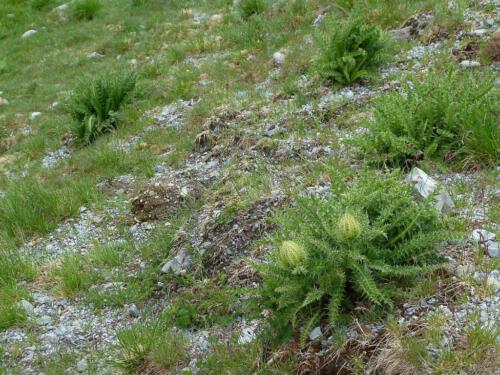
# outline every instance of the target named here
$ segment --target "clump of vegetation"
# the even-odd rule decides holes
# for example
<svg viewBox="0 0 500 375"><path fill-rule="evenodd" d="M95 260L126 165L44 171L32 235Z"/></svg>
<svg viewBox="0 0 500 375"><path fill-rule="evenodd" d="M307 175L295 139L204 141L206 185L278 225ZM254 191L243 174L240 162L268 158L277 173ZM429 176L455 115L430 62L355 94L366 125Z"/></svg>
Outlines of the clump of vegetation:
<svg viewBox="0 0 500 375"><path fill-rule="evenodd" d="M146 325L136 325L129 329L118 332L117 336L121 353L121 357L114 362L115 366L130 373L135 373L140 369L147 372L158 373L167 370L171 373L175 373L177 368L182 365L186 365L189 358L188 353L185 347L187 342L186 338L179 332L174 333L165 328L164 324L160 320L152 324Z"/></svg>
<svg viewBox="0 0 500 375"><path fill-rule="evenodd" d="M371 77L376 69L381 65L383 58L382 52L384 48L384 44L380 30L375 27L366 25L361 17L357 16L351 16L347 22L343 23L331 19L326 22L324 28L315 39L319 49L319 57L317 63L317 69L322 79L332 83L337 86L346 86L358 80Z"/></svg>
<svg viewBox="0 0 500 375"><path fill-rule="evenodd" d="M477 167L483 165L495 165L499 162L500 134L498 105L500 91L495 87L493 74L488 73L484 74L452 68L446 73L436 71L430 72L424 80L416 76L405 86L403 91L384 95L375 104L374 121L368 124L369 131L358 139L357 142L366 158L374 161L380 165L386 165L392 167L408 167L421 158L457 161L467 167Z"/></svg>
<svg viewBox="0 0 500 375"><path fill-rule="evenodd" d="M71 13L73 18L77 20L86 20L88 21L94 19L97 14L102 8L102 4L100 0L76 0L72 5Z"/></svg>
<svg viewBox="0 0 500 375"><path fill-rule="evenodd" d="M96 79L81 83L71 98L69 108L71 114L76 123L75 132L78 139L85 144L89 144L96 140L100 135L116 129L118 122L117 113L127 101L135 88L136 82L136 75L132 73L128 72L122 74L106 75Z"/></svg>
<svg viewBox="0 0 500 375"><path fill-rule="evenodd" d="M37 10L41 10L48 7L53 5L54 4L54 0L32 0L31 3L32 8Z"/></svg>
<svg viewBox="0 0 500 375"><path fill-rule="evenodd" d="M365 171L353 186L338 186L330 199L313 198L298 198L296 208L287 211L277 219L283 230L275 236L276 249L269 257L269 262L257 266L264 279L261 292L264 303L273 313L271 322L280 334L291 333L293 329L304 325L304 338L314 326L326 319L333 325L340 321L342 313L359 300L371 303L375 307L390 306L393 302L394 293L400 284L435 270L442 265L442 259L437 253L438 246L447 234L442 228L443 223L429 200L418 203L413 199L411 186L401 184L398 174L392 174L384 178Z"/></svg>
<svg viewBox="0 0 500 375"><path fill-rule="evenodd" d="M244 19L247 19L256 14L259 14L264 12L267 6L266 0L241 0L238 4L238 8L241 15Z"/></svg>
<svg viewBox="0 0 500 375"><path fill-rule="evenodd" d="M36 272L34 264L17 253L9 252L0 252L0 268L2 271L0 274L0 331L13 325L23 322L26 318L26 312L22 307L18 306L18 302L22 299L29 299L28 294L26 290L18 285L16 281L23 280L27 280L31 279L35 276Z"/></svg>

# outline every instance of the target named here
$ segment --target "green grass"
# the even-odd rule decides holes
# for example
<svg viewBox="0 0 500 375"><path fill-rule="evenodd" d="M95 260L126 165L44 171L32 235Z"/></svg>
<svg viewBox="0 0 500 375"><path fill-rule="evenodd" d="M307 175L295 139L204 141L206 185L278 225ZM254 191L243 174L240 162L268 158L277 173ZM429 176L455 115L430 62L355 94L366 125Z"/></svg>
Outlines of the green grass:
<svg viewBox="0 0 500 375"><path fill-rule="evenodd" d="M14 240L17 245L29 239L32 235L43 235L53 230L62 219L77 212L82 203L89 201L94 193L94 189L86 178L75 181L68 177L50 178L48 182L40 181L30 178L24 179L15 183L15 188L10 189L0 203L0 241Z"/></svg>
<svg viewBox="0 0 500 375"><path fill-rule="evenodd" d="M76 20L83 21L83 20L88 21L94 19L103 6L100 0L75 0L71 5L71 13L72 17Z"/></svg>
<svg viewBox="0 0 500 375"><path fill-rule="evenodd" d="M161 320L155 323L147 325L135 325L129 329L118 332L119 349L121 353L120 356L114 363L116 367L128 373L136 373L139 369L146 370L167 370L173 372L181 366L188 363L189 357L185 348L186 340L182 334L177 332L175 333L171 332L163 326Z"/></svg>
<svg viewBox="0 0 500 375"><path fill-rule="evenodd" d="M19 324L26 320L27 316L25 311L18 307L18 302L22 299L28 300L29 298L26 288L16 284L20 280L28 281L35 277L36 273L35 265L29 259L14 252L0 252L0 268L2 271L0 274L0 331L14 325Z"/></svg>

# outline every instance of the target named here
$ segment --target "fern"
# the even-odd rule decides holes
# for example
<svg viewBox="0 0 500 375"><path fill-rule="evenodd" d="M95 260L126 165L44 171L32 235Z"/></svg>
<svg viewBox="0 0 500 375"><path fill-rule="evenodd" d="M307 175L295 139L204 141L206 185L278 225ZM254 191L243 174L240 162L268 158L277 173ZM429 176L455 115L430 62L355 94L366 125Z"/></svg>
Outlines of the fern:
<svg viewBox="0 0 500 375"><path fill-rule="evenodd" d="M317 63L317 68L320 75L324 80L329 81L338 86L345 86L364 78L369 78L380 64L382 60L382 51L384 47L380 32L377 28L364 25L362 18L354 15L346 24L331 21L326 24L326 28L318 35L316 39L320 54Z"/></svg>
<svg viewBox="0 0 500 375"><path fill-rule="evenodd" d="M125 103L134 89L136 82L136 74L127 73L100 77L97 79L81 83L71 98L69 105L69 111L76 123L75 130L75 134L80 141L85 144L89 144L93 142L101 135L115 129L118 123L117 113Z"/></svg>
<svg viewBox="0 0 500 375"><path fill-rule="evenodd" d="M361 299L371 303L375 306L391 306L394 287L401 281L409 281L442 267L443 258L438 255L438 246L449 234L444 229L444 224L437 214L430 201L417 202L413 199L411 187L401 183L396 172L383 178L364 171L353 186L337 189L337 194L326 200L315 198L297 198L295 207L278 216L282 231L276 233L273 238L277 249L270 254L268 262L256 265L263 278L261 293L266 307L274 312L271 323L277 330L296 329L300 326L310 326L311 319L316 322L327 319L332 326L339 322L343 313L349 312L346 308ZM302 263L293 268L278 261L279 244L284 240L292 240L301 244L307 254ZM346 211L357 220L355 237L346 238L344 234L345 226L338 226Z"/></svg>

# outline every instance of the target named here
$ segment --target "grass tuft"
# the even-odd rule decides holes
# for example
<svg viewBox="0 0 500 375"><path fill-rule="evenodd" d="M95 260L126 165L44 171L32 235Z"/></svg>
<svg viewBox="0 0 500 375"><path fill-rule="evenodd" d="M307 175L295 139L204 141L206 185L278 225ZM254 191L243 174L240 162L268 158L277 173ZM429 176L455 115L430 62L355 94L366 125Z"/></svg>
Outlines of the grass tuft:
<svg viewBox="0 0 500 375"><path fill-rule="evenodd" d="M80 21L88 21L94 19L103 6L100 0L76 0L72 5L71 13L73 18Z"/></svg>

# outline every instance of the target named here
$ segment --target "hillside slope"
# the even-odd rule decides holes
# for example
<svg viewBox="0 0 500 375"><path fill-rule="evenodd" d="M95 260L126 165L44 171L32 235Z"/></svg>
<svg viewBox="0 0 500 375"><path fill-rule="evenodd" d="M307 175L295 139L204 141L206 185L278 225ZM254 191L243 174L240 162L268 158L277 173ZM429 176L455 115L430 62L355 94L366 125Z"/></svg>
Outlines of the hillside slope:
<svg viewBox="0 0 500 375"><path fill-rule="evenodd" d="M71 0L1 0L0 13L0 374L470 374L492 374L500 368L499 331L500 324L499 217L500 2L496 0L415 1L365 0Z"/></svg>

